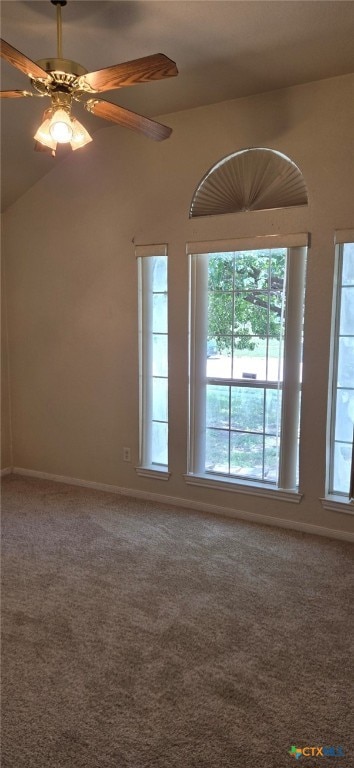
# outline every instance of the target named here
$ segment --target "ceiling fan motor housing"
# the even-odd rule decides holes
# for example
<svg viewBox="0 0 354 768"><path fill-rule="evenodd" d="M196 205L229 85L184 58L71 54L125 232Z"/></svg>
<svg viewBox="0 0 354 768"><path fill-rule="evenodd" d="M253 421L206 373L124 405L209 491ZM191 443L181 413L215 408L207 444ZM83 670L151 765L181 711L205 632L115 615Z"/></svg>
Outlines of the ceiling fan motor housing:
<svg viewBox="0 0 354 768"><path fill-rule="evenodd" d="M71 60L60 58L44 58L46 59L41 59L36 62L40 67L46 71L51 74L64 74L75 76L75 78L80 76L86 74L88 70L77 62Z"/></svg>
<svg viewBox="0 0 354 768"><path fill-rule="evenodd" d="M50 95L57 90L69 93L76 88L78 78L87 73L87 69L80 64L71 60L55 58L40 59L35 63L48 73L48 79L36 78L31 78L33 86L41 93Z"/></svg>

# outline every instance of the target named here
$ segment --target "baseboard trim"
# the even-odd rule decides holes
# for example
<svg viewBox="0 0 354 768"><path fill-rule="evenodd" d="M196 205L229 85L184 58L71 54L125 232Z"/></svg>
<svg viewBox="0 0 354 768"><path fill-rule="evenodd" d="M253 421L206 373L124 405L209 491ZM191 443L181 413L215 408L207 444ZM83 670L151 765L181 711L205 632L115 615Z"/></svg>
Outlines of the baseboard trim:
<svg viewBox="0 0 354 768"><path fill-rule="evenodd" d="M13 472L13 468L11 467L7 467L0 470L0 477L2 477L10 474Z"/></svg>
<svg viewBox="0 0 354 768"><path fill-rule="evenodd" d="M149 501L149 500L168 504L172 506L179 507L228 518L243 520L247 522L266 525L320 536L354 542L354 533L327 528L308 523L258 514L247 511L218 506L192 500L158 494L142 491L120 488L121 494Z"/></svg>
<svg viewBox="0 0 354 768"><path fill-rule="evenodd" d="M32 477L61 483L71 485L89 488L95 490L113 493L120 495L132 495L125 492L125 489L122 489L118 486L101 483L64 476L33 470L17 467L13 467L13 474L18 475Z"/></svg>
<svg viewBox="0 0 354 768"><path fill-rule="evenodd" d="M18 467L12 469L13 474L37 478L116 494L149 501L153 501L200 512L235 519L239 519L248 522L276 527L328 538L354 542L354 533L324 527L308 523L258 514L242 510L228 508L173 496L101 483L27 469Z"/></svg>

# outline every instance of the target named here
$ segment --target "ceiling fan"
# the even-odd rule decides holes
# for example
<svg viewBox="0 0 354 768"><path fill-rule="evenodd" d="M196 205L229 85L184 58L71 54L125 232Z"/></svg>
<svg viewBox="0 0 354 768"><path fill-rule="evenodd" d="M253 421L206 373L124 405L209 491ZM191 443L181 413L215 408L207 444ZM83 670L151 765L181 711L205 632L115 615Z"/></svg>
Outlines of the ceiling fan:
<svg viewBox="0 0 354 768"><path fill-rule="evenodd" d="M92 140L86 129L71 113L73 102L80 102L88 112L133 130L157 141L164 140L170 136L172 129L155 121L115 104L95 97L93 94L178 75L176 64L164 54L155 54L88 73L84 66L62 57L62 32L61 7L67 5L67 0L50 0L57 10L57 57L52 59L42 59L34 62L5 41L1 40L0 56L28 76L34 89L33 91L19 90L0 91L0 97L5 98L32 97L49 97L52 105L44 112L41 124L34 137L36 142L35 149L49 152L54 156L58 144L69 143L74 151Z"/></svg>

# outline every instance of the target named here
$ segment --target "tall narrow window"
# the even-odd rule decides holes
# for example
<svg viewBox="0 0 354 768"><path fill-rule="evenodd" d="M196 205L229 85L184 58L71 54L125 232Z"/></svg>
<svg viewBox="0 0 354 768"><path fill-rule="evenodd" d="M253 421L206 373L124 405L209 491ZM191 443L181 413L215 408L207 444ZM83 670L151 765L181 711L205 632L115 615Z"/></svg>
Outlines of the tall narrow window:
<svg viewBox="0 0 354 768"><path fill-rule="evenodd" d="M336 247L336 273L334 303L332 349L329 446L328 489L330 494L341 496L347 500L353 493L353 488L350 494L353 454L354 408L354 232L351 232L353 242L339 242Z"/></svg>
<svg viewBox="0 0 354 768"><path fill-rule="evenodd" d="M234 250L222 250L215 244L203 253L203 244L190 244L191 278L190 448L189 455L189 474L210 481L215 480L275 487L291 491L297 488L299 422L301 375L303 309L306 248L296 244L291 247L254 247L236 241ZM303 234L300 244L307 238ZM263 238L267 246L270 240Z"/></svg>
<svg viewBox="0 0 354 768"><path fill-rule="evenodd" d="M137 247L139 284L139 337L140 367L140 469L145 470L149 473L167 473L168 465L168 329L167 284L167 245Z"/></svg>

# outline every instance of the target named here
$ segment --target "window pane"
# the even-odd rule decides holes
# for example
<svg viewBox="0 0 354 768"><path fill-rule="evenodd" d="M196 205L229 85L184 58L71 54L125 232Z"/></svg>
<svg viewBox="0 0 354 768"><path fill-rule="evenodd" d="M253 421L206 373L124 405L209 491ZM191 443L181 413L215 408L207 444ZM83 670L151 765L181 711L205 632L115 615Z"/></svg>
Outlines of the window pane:
<svg viewBox="0 0 354 768"><path fill-rule="evenodd" d="M233 374L233 378L247 378L250 373L250 378L254 378L262 380L266 380L266 367L267 341L258 337L252 336L239 336L234 338Z"/></svg>
<svg viewBox="0 0 354 768"><path fill-rule="evenodd" d="M350 472L351 464L352 446L344 443L336 442L334 448L334 466L333 489L333 493L343 493L348 494L350 481Z"/></svg>
<svg viewBox="0 0 354 768"><path fill-rule="evenodd" d="M207 358L219 358L220 356L220 344L218 339L208 338L207 341Z"/></svg>
<svg viewBox="0 0 354 768"><path fill-rule="evenodd" d="M354 337L352 338L340 338L339 341L338 370L338 374L337 385L341 387L352 387L354 380Z"/></svg>
<svg viewBox="0 0 354 768"><path fill-rule="evenodd" d="M270 293L269 321L269 330L268 332L271 339L280 339L283 333L284 320L283 313L283 298L280 294Z"/></svg>
<svg viewBox="0 0 354 768"><path fill-rule="evenodd" d="M244 253L240 252L236 253L235 270L235 289L255 289L259 290L268 288L269 282L269 269L270 263L269 256L269 252L264 253L259 251L248 251Z"/></svg>
<svg viewBox="0 0 354 768"><path fill-rule="evenodd" d="M343 248L343 277L342 281L343 285L354 285L354 243L346 243Z"/></svg>
<svg viewBox="0 0 354 768"><path fill-rule="evenodd" d="M212 378L231 378L232 364L231 350L232 344L232 337L217 337L208 341L208 349L211 350L211 354L208 353L206 368L206 376Z"/></svg>
<svg viewBox="0 0 354 768"><path fill-rule="evenodd" d="M167 294L158 293L153 295L153 332L158 333L167 333Z"/></svg>
<svg viewBox="0 0 354 768"><path fill-rule="evenodd" d="M159 378L153 378L152 383L152 416L153 420L164 421L168 421L168 384L167 379Z"/></svg>
<svg viewBox="0 0 354 768"><path fill-rule="evenodd" d="M234 331L235 335L251 334L255 332L261 336L267 336L268 332L268 294L260 291L244 292L235 294L234 325Z"/></svg>
<svg viewBox="0 0 354 768"><path fill-rule="evenodd" d="M263 425L264 413L264 389L253 389L246 387L233 387L231 394L231 428L246 431L263 432L264 424Z"/></svg>
<svg viewBox="0 0 354 768"><path fill-rule="evenodd" d="M272 381L282 381L283 369L283 343L273 339L269 340L267 350L267 340L256 337L239 337L235 339L235 344L233 364L233 378L247 378Z"/></svg>
<svg viewBox="0 0 354 768"><path fill-rule="evenodd" d="M190 451L195 472L214 472L278 484L279 447L281 428L281 412L285 314L284 305L287 249L269 249L203 255L196 257L193 278L197 289L204 289L206 273L208 269L208 295L199 303L198 293L191 295L198 300L195 309L204 312L205 316L193 320L195 334L191 371L196 373L196 386L202 389L196 392L192 410L196 428L192 433L196 439L206 440L198 451ZM296 261L291 261L291 268L298 281L294 280L295 310L291 317L296 328L300 323L303 299L302 287L304 277L305 249L301 250ZM290 334L292 349L287 351L300 359L300 341ZM296 423L294 431L297 440L298 392L293 398L295 405L289 412ZM291 465L294 479L295 488L295 468ZM296 371L293 377L296 384Z"/></svg>
<svg viewBox="0 0 354 768"><path fill-rule="evenodd" d="M354 335L354 286L352 287L342 288L341 299L340 328L340 335Z"/></svg>
<svg viewBox="0 0 354 768"><path fill-rule="evenodd" d="M167 465L168 457L167 459L168 431L167 423L152 422L152 463Z"/></svg>
<svg viewBox="0 0 354 768"><path fill-rule="evenodd" d="M208 266L209 290L216 290L229 291L233 289L234 257L233 253L227 253L225 254L216 254L212 256L209 256Z"/></svg>
<svg viewBox="0 0 354 768"><path fill-rule="evenodd" d="M231 465L230 469L231 473L240 476L245 476L256 479L262 479L263 473L263 437L259 435L232 432L231 435Z"/></svg>
<svg viewBox="0 0 354 768"><path fill-rule="evenodd" d="M354 418L354 390L349 390L341 389L337 391L336 410L335 440L351 442L353 438Z"/></svg>
<svg viewBox="0 0 354 768"><path fill-rule="evenodd" d="M337 301L340 307L340 315L334 328L335 338L335 351L334 360L337 365L337 371L334 367L333 376L335 384L331 405L331 431L329 477L329 493L342 493L348 498L350 482L350 473L352 453L354 418L354 243L347 243L337 248L338 266Z"/></svg>
<svg viewBox="0 0 354 768"><path fill-rule="evenodd" d="M152 283L154 292L162 292L167 291L167 257L154 257L153 262L153 279Z"/></svg>
<svg viewBox="0 0 354 768"><path fill-rule="evenodd" d="M209 292L208 309L208 336L213 337L223 336L232 334L233 318L233 296L231 293L223 292Z"/></svg>
<svg viewBox="0 0 354 768"><path fill-rule="evenodd" d="M282 394L281 390L266 390L266 401L265 424L265 433L272 435L280 435L281 410L281 404Z"/></svg>
<svg viewBox="0 0 354 768"><path fill-rule="evenodd" d="M206 423L207 427L220 427L228 429L229 427L229 401L230 387L226 387L214 385L207 385L207 402Z"/></svg>
<svg viewBox="0 0 354 768"><path fill-rule="evenodd" d="M168 365L167 342L167 335L153 335L153 376L167 376Z"/></svg>
<svg viewBox="0 0 354 768"><path fill-rule="evenodd" d="M275 437L266 437L265 440L264 463L264 480L270 482L276 483L278 481L279 463L279 439Z"/></svg>
<svg viewBox="0 0 354 768"><path fill-rule="evenodd" d="M286 265L286 249L281 249L277 250L271 250L271 281L270 288L273 292L275 290L283 293L284 285L284 281Z"/></svg>
<svg viewBox="0 0 354 768"><path fill-rule="evenodd" d="M137 248L139 271L139 378L140 402L139 414L140 450L139 462L141 467L152 469L152 464L163 464L167 469L168 459L168 431L167 427L168 415L168 348L167 297L167 256L154 255L155 246L151 246L151 255L148 255L148 248L144 246L144 255L140 256Z"/></svg>
<svg viewBox="0 0 354 768"><path fill-rule="evenodd" d="M205 469L211 471L229 473L229 432L225 430L211 429L206 429L206 450Z"/></svg>
<svg viewBox="0 0 354 768"><path fill-rule="evenodd" d="M267 375L266 377L267 381L280 382L283 380L283 341L279 341L275 339L270 339L268 346L268 354Z"/></svg>

